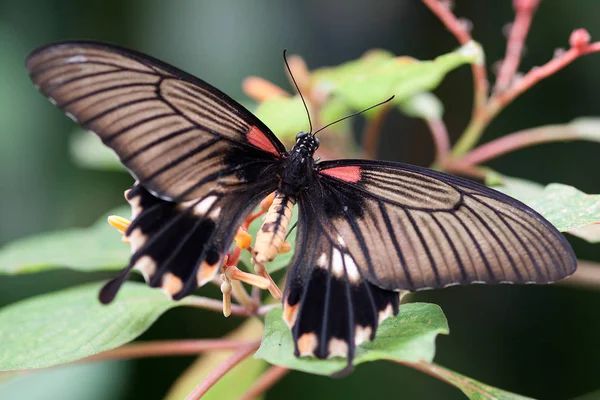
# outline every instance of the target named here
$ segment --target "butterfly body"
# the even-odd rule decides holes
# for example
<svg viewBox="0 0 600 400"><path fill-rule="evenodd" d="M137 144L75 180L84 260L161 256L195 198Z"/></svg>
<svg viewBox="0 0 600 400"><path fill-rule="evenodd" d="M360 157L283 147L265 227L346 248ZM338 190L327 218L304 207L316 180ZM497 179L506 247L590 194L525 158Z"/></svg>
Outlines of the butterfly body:
<svg viewBox="0 0 600 400"><path fill-rule="evenodd" d="M260 264L273 259L282 245L294 205L299 208L295 251L289 267L283 298L283 316L293 333L296 356L313 355L322 358L344 356L351 362L357 346L373 338L381 321L398 312L400 290L412 291L475 283L549 283L573 274L577 262L568 241L536 211L502 193L470 181L425 168L393 162L362 160L314 161L318 141L313 134L299 133L294 147L288 152L267 126L246 109L210 84L149 56L112 45L93 42L65 42L45 46L33 52L27 59L28 72L39 90L66 113L99 136L115 152L137 181L126 197L132 207L133 222L124 234L133 247L130 262L121 274L104 287L99 298L104 303L111 302L131 269L139 269L150 286L160 287L174 299L181 299L215 278L222 267L239 226L267 194L277 193L256 239L254 257Z"/></svg>

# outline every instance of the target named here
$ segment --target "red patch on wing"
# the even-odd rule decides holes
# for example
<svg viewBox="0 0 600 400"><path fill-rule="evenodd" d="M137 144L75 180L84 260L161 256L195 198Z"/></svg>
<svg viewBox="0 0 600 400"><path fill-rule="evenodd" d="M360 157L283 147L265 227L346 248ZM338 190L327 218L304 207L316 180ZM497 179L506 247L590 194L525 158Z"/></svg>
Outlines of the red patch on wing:
<svg viewBox="0 0 600 400"><path fill-rule="evenodd" d="M356 183L361 179L361 172L360 167L356 166L346 166L340 167L330 168L320 171L320 173L342 180L342 181Z"/></svg>
<svg viewBox="0 0 600 400"><path fill-rule="evenodd" d="M252 126L249 130L246 135L247 140L253 145L265 151L273 154L278 157L280 156L279 152L274 145L262 131L256 126Z"/></svg>

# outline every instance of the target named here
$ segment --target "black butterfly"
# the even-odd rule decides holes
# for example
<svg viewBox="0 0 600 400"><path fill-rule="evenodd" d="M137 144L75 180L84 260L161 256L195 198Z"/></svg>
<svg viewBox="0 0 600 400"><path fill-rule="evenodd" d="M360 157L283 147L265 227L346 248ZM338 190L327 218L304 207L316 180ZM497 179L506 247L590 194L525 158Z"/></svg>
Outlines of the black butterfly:
<svg viewBox="0 0 600 400"><path fill-rule="evenodd" d="M131 268L140 268L150 286L161 287L177 301L216 277L239 225L264 197L274 191L278 193L257 241L255 258L261 262L269 261L282 243L292 206L299 204L299 218L295 253L289 269L283 302L285 320L292 330L297 356L312 355L317 357L346 356L351 363L357 344L373 339L380 321L398 312L398 292L474 283L551 283L574 272L577 262L567 241L548 221L527 206L503 194L473 182L417 166L389 162L358 160L315 161L313 155L319 144L314 134L298 133L295 146L289 151L260 120L224 93L197 78L146 55L110 45L90 42L66 42L45 46L33 52L27 59L27 69L39 90L77 122L96 133L106 145L113 149L138 182L126 195L133 209L133 221L126 234L134 250L129 266L103 289L100 298L105 304L111 301Z"/></svg>

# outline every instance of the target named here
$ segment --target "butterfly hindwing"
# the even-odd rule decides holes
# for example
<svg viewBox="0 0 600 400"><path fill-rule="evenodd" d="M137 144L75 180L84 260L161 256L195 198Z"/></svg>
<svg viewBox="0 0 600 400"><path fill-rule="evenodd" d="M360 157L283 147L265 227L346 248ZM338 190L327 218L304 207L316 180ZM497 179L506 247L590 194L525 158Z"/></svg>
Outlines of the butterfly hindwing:
<svg viewBox="0 0 600 400"><path fill-rule="evenodd" d="M297 356L313 355L319 358L326 358L336 356L347 357L350 363L354 356L355 347L366 341L372 340L380 322L398 312L399 296L397 292L381 289L366 280L342 241L331 239L321 227L325 217L320 207L305 197L301 202L296 243L296 251L289 270L284 297L283 315L286 322L291 328L295 344L295 352Z"/></svg>
<svg viewBox="0 0 600 400"><path fill-rule="evenodd" d="M254 179L285 152L284 146L264 124L243 107L223 93L203 81L164 63L143 54L110 45L90 42L63 42L43 47L33 52L27 59L26 64L32 80L43 94L75 120L98 135L104 143L115 151L123 163L148 190L167 200L191 200L203 197L216 185L234 185Z"/></svg>

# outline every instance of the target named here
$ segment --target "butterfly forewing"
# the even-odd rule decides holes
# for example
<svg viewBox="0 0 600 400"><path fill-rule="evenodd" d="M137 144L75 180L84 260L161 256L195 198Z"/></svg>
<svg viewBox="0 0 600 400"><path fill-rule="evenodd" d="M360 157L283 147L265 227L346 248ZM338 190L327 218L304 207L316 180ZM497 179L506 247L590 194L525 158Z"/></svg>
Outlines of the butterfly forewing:
<svg viewBox="0 0 600 400"><path fill-rule="evenodd" d="M34 51L28 58L26 64L33 82L54 103L76 121L95 132L107 146L113 149L139 182L126 196L132 207L134 220L125 235L134 250L130 263L121 275L107 284L101 293L101 300L106 303L112 300L131 268L140 269L150 285L160 287L177 300L213 278L223 262L237 228L254 206L277 186L276 178L285 149L267 127L240 105L221 92L195 77L148 56L106 44L83 42L66 42L47 46Z"/></svg>
<svg viewBox="0 0 600 400"><path fill-rule="evenodd" d="M112 148L143 185L157 195L170 200L189 200L202 197L216 185L234 185L255 176L244 177L244 171L262 170L284 153L285 149L269 129L248 111L220 91L196 78L148 56L109 45L81 42L68 42L40 48L27 58L27 67L32 79L41 91L76 121L98 134L105 144Z"/></svg>
<svg viewBox="0 0 600 400"><path fill-rule="evenodd" d="M354 259L372 283L389 290L436 288L457 284L480 283L549 283L568 276L575 270L576 261L568 242L548 221L527 206L499 192L467 180L419 167L396 163L343 160L320 163L320 181L326 206L324 210L330 221L327 231L328 238L343 237ZM355 174L350 177L347 172L352 168Z"/></svg>

